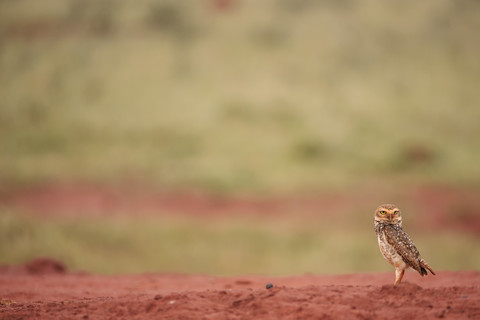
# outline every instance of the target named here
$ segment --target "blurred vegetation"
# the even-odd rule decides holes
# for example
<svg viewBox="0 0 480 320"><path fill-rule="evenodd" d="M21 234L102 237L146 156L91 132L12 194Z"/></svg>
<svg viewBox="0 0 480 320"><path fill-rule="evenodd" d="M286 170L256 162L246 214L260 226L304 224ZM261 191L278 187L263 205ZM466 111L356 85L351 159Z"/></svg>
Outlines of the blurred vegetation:
<svg viewBox="0 0 480 320"><path fill-rule="evenodd" d="M357 228L349 227L341 229L315 223L300 228L276 223L261 223L257 221L235 220L218 223L195 221L173 221L120 219L112 220L51 221L23 217L17 213L3 211L0 215L0 265L22 263L38 256L53 257L66 263L69 270L82 270L100 273L171 272L225 275L252 274L286 275L309 273L340 273L392 271L391 267L380 254L373 228ZM439 234L411 233L423 256L435 270L451 270L480 269L480 256L478 252L478 237L466 234Z"/></svg>
<svg viewBox="0 0 480 320"><path fill-rule="evenodd" d="M365 186L372 182L395 189L398 184L430 183L480 185L480 107L480 36L480 1L394 1L230 0L181 1L83 0L0 0L0 189L54 181L86 181L109 184L136 181L167 189L202 189L214 192L282 193ZM266 273L270 274L323 273L392 270L379 254L370 218L364 228L353 222L341 229L324 220L297 227L254 221L203 222L145 219L46 221L0 206L0 263L19 263L39 255L51 256L66 262L70 268L107 273L165 271L223 274ZM477 236L465 234L426 234L419 232L413 237L429 263L437 269L480 269Z"/></svg>
<svg viewBox="0 0 480 320"><path fill-rule="evenodd" d="M124 180L138 180L169 188L200 188L217 191L287 191L349 185L372 179L392 179L479 185L480 89L480 2L443 0L431 2L339 1L282 0L278 1L169 1L20 0L0 2L0 185L7 186L57 180L83 180L112 183Z"/></svg>

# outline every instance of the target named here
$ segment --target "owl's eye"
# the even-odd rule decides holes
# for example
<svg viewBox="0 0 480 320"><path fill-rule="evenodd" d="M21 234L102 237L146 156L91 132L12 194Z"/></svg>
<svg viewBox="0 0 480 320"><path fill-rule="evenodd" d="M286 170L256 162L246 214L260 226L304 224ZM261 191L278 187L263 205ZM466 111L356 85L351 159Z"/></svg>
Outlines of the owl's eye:
<svg viewBox="0 0 480 320"><path fill-rule="evenodd" d="M381 215L385 215L386 213L387 212L383 210L381 211L380 212Z"/></svg>
<svg viewBox="0 0 480 320"><path fill-rule="evenodd" d="M394 211L394 215L397 215L399 212L400 211Z"/></svg>

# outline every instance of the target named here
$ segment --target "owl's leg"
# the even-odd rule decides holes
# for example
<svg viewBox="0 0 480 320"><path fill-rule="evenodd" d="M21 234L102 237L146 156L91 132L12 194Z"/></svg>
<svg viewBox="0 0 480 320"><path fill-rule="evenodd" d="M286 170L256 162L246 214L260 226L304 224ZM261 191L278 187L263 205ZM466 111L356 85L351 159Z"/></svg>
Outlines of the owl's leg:
<svg viewBox="0 0 480 320"><path fill-rule="evenodd" d="M401 281L403 277L405 270L403 269L395 269L395 274L396 278L394 284L394 285L398 285Z"/></svg>

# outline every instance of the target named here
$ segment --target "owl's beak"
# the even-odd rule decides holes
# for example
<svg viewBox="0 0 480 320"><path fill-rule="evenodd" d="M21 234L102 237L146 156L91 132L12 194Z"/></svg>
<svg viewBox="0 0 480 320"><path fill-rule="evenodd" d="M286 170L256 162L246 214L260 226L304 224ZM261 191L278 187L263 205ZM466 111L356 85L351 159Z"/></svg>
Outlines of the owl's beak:
<svg viewBox="0 0 480 320"><path fill-rule="evenodd" d="M388 213L388 218L389 220L393 220L393 214L392 213Z"/></svg>

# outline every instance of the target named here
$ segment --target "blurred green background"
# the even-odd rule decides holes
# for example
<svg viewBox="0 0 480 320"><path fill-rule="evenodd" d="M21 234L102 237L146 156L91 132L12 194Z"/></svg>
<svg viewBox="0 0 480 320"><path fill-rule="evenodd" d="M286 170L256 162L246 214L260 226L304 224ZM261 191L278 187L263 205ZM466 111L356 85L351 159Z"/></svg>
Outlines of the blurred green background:
<svg viewBox="0 0 480 320"><path fill-rule="evenodd" d="M431 2L275 0L269 1L212 0L207 1L57 0L2 0L0 8L0 263L19 263L38 255L49 255L65 261L69 267L105 273L155 271L202 272L220 274L259 273L345 272L391 270L379 253L371 224L373 210L381 203L372 203L370 209L355 211L355 203L344 210L342 223L332 223L327 215L292 226L281 221L259 221L234 217L217 223L196 218L179 221L176 217L138 218L133 212L130 218L86 218L77 210L79 219L40 218L34 209L23 210L9 204L8 196L28 187L83 182L111 187L132 182L157 190L195 190L227 197L232 195L283 196L372 188L408 189L411 185L444 186L480 191L480 36L480 1L437 1ZM418 227L413 237L428 262L439 269L480 269L479 234L453 230L423 232ZM469 208L463 210L477 223L480 207ZM364 218L352 223L349 217L362 214Z"/></svg>

